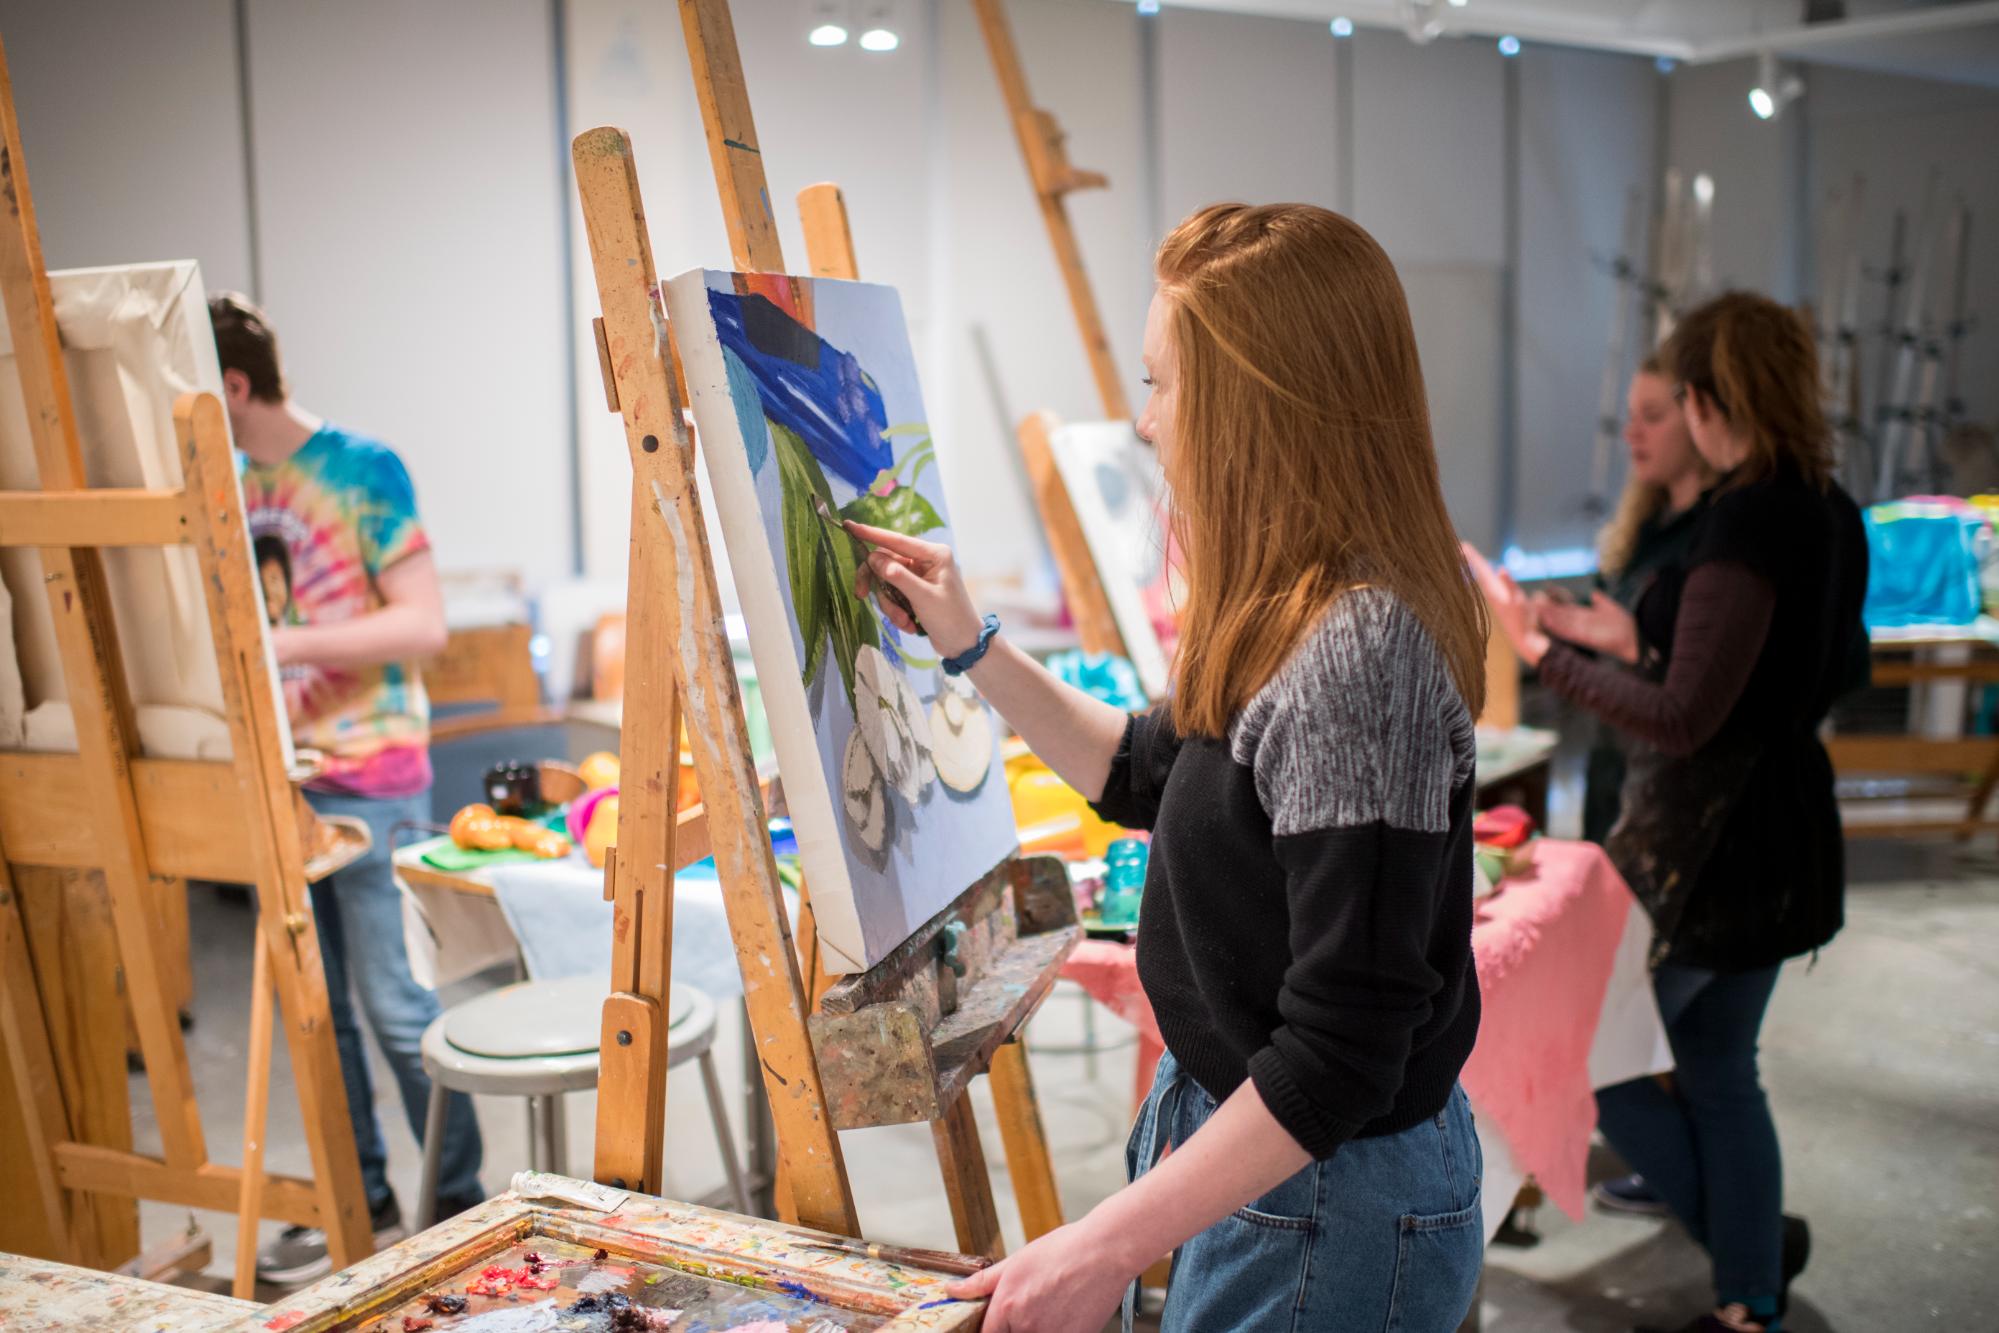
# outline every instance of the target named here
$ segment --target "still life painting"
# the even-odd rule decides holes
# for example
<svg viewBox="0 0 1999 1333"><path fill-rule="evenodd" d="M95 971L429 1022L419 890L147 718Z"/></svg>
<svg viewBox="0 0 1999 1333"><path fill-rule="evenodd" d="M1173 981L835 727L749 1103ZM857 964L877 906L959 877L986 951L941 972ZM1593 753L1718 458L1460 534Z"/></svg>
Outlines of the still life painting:
<svg viewBox="0 0 1999 1333"><path fill-rule="evenodd" d="M940 655L924 637L899 631L854 585L868 548L841 525L849 520L948 545L951 525L900 299L892 287L824 279L697 270L665 283L664 296L691 398L710 498L724 536L823 944L838 971L870 968L1018 846L993 717L970 683L942 672Z"/></svg>
<svg viewBox="0 0 1999 1333"><path fill-rule="evenodd" d="M1081 527L1121 637L1147 697L1157 701L1166 696L1170 658L1177 636L1178 574L1171 552L1163 479L1156 454L1142 442L1128 420L1064 423L1050 434L1050 450Z"/></svg>

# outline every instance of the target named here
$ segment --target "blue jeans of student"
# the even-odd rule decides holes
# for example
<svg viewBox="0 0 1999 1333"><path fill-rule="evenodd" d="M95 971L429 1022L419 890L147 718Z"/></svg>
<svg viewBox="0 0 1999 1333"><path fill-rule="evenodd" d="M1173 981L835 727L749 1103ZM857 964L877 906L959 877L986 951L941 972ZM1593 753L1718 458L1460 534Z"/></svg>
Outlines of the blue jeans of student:
<svg viewBox="0 0 1999 1333"><path fill-rule="evenodd" d="M1161 1333L1199 1333L1223 1329L1251 1333L1449 1333L1458 1328L1474 1297L1484 1254L1480 1199L1482 1159L1465 1093L1455 1087L1442 1111L1402 1133L1348 1141L1329 1159L1312 1163L1271 1191L1190 1239L1175 1255ZM1217 1104L1167 1053L1129 1140L1126 1163L1133 1179L1151 1167L1165 1143L1182 1144L1214 1114ZM1126 1333L1132 1328L1134 1299L1128 1294L1123 1317Z"/></svg>
<svg viewBox="0 0 1999 1333"><path fill-rule="evenodd" d="M1670 1091L1649 1077L1603 1089L1597 1095L1600 1127L1607 1141L1661 1196L1697 1242L1710 1253L1719 1302L1757 1305L1773 1301L1780 1293L1782 1170L1776 1129L1758 1075L1757 1036L1780 970L1776 966L1733 974L1666 963L1654 973L1655 992L1675 1060L1674 1087Z"/></svg>
<svg viewBox="0 0 1999 1333"><path fill-rule="evenodd" d="M404 943L402 905L391 867L391 831L397 824L430 820L429 794L386 800L308 791L308 800L319 814L359 817L369 826L374 845L365 857L313 885L311 893L343 1079L365 1187L371 1210L390 1198L386 1149L375 1112L372 1080L353 1002L355 994L396 1081L412 1132L421 1144L431 1085L419 1053L422 1034L441 1011L435 992L415 982ZM470 1098L456 1093L449 1100L439 1179L439 1199L454 1204L476 1202L484 1196L478 1178L482 1155L480 1133Z"/></svg>

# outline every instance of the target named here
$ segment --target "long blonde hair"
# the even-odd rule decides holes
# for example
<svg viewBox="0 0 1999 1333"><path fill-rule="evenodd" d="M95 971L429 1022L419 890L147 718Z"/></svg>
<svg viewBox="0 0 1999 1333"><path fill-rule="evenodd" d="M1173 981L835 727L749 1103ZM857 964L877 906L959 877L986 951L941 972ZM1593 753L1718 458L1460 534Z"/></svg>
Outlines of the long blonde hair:
<svg viewBox="0 0 1999 1333"><path fill-rule="evenodd" d="M1177 358L1178 401L1166 471L1172 497L1171 526L1185 561L1187 588L1175 673L1173 719L1181 734L1219 736L1337 597L1362 583L1392 591L1415 613L1437 644L1470 713L1482 709L1487 625L1485 603L1473 586L1443 499L1416 344L1404 295L1389 259L1370 235L1351 220L1314 206L1217 204L1180 223L1161 244L1154 264Z"/></svg>

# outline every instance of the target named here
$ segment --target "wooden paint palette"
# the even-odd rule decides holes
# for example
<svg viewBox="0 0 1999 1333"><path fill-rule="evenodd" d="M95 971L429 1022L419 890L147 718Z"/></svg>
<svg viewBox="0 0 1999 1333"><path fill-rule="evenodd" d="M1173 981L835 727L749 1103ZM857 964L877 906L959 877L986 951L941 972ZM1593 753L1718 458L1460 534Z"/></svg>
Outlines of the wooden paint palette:
<svg viewBox="0 0 1999 1333"><path fill-rule="evenodd" d="M984 1303L951 1301L943 1292L951 1276L821 1248L844 1243L829 1235L633 1194L613 1213L533 1202L508 1193L268 1307L238 1327L268 1333L602 1333L847 1333L977 1329Z"/></svg>

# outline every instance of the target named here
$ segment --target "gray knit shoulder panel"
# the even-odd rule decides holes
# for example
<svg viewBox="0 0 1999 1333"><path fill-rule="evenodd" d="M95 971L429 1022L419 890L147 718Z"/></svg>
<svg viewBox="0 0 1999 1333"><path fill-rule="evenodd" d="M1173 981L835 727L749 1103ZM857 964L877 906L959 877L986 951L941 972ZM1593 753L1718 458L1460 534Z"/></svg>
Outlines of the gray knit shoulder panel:
<svg viewBox="0 0 1999 1333"><path fill-rule="evenodd" d="M1229 731L1233 758L1254 771L1258 794L1278 836L1380 822L1411 831L1443 832L1448 829L1451 791L1473 769L1476 749L1473 722L1436 644L1413 611L1386 589L1364 588L1344 594L1326 612L1287 662L1239 714Z"/></svg>

